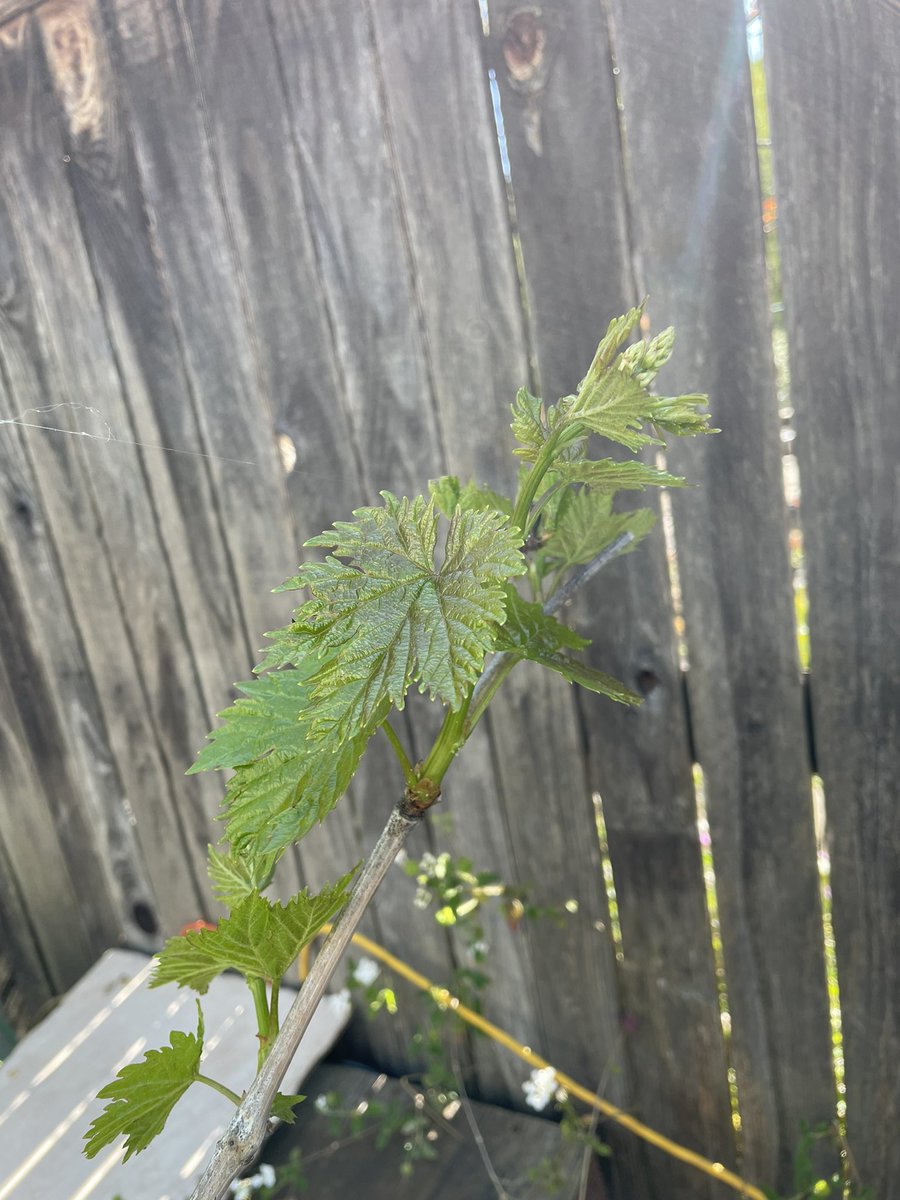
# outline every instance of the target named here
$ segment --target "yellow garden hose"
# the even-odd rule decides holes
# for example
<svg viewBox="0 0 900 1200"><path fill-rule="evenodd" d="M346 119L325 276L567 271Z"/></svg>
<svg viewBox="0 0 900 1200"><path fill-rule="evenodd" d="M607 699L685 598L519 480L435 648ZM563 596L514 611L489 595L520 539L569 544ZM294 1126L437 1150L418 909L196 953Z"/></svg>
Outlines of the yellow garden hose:
<svg viewBox="0 0 900 1200"><path fill-rule="evenodd" d="M560 1087L602 1113L605 1117L677 1159L720 1181L750 1200L768 1200L763 1192L726 1168L671 1140L595 1094L564 1073L558 1071L544 1059L518 1042L506 1032L463 1004L446 989L437 986L377 943L361 934L355 933L352 939L355 944L420 989L427 992L440 1004L449 1008L461 1019L481 1031L533 1067L540 1069L553 1068ZM305 979L309 965L309 946L301 952L299 967L301 980ZM323 934L330 932L330 925L319 931Z"/></svg>

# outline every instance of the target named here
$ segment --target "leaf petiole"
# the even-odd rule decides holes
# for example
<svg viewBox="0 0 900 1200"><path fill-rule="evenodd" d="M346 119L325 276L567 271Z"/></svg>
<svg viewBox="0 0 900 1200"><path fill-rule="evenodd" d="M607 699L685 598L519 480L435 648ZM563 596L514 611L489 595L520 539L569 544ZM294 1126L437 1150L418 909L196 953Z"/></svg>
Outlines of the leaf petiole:
<svg viewBox="0 0 900 1200"><path fill-rule="evenodd" d="M258 1061L258 1069L262 1066L268 1053L270 1032L270 1014L265 981L262 977L246 976L246 981L253 997L256 1016L259 1042Z"/></svg>
<svg viewBox="0 0 900 1200"><path fill-rule="evenodd" d="M223 1084L202 1074L198 1073L195 1077L196 1081L202 1083L223 1095L228 1099L238 1108L243 1099L236 1093Z"/></svg>
<svg viewBox="0 0 900 1200"><path fill-rule="evenodd" d="M415 769L398 736L387 718L383 723L382 727L401 765L407 784L413 784L416 779Z"/></svg>

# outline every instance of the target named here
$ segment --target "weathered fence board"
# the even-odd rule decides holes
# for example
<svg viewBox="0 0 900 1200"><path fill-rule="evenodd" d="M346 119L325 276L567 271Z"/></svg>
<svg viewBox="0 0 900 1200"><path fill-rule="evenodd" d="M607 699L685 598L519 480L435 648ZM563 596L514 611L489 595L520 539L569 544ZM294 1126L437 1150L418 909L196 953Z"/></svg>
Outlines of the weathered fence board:
<svg viewBox="0 0 900 1200"><path fill-rule="evenodd" d="M24 610L9 633L9 646L29 640L34 658L27 674L46 680L45 697L31 719L40 728L39 741L65 760L66 784L54 788L50 798L60 814L55 828L67 854L78 867L78 908L88 921L105 929L104 947L121 935L138 944L147 939L145 914L153 913L154 903L132 821L123 803L124 791L88 663L58 565L58 552L18 430L0 426L0 543L6 564L3 592ZM65 919L55 918L61 931L78 916L65 910ZM0 387L5 411L13 411L5 386ZM19 794L11 803L27 804L27 796ZM16 690L29 686L27 679L16 680ZM6 828L6 837L12 841L13 820Z"/></svg>
<svg viewBox="0 0 900 1200"><path fill-rule="evenodd" d="M894 1133L900 1116L900 956L900 812L896 800L900 765L900 649L897 612L900 578L898 539L900 434L895 412L900 383L896 337L900 295L900 220L897 204L900 157L900 21L895 7L885 3L850 9L840 4L801 7L775 1L766 7L772 133L784 260L784 289L802 490L802 519L810 595L811 683L818 763L824 781L832 856L835 930L843 1022L848 1141L859 1174L876 1196L893 1194L900 1169L900 1145Z"/></svg>
<svg viewBox="0 0 900 1200"><path fill-rule="evenodd" d="M436 0L308 0L0 0L0 722L0 914L4 964L36 1012L114 938L150 941L210 907L203 860L222 779L181 777L235 677L246 677L264 630L285 622L291 600L267 592L293 569L301 541L387 487L411 495L445 470L507 488L512 482L508 403L523 382L553 399L574 389L607 320L648 291L651 329L675 323L681 344L664 385L709 389L721 436L670 448L669 465L700 486L672 497L690 668L679 666L663 530L602 574L571 615L594 640L592 659L646 696L634 713L518 667L445 784L452 831L422 826L409 852L447 848L528 887L536 904L579 903L561 925L528 921L513 935L490 916L490 1015L524 1041L675 1139L731 1165L736 1156L726 1066L737 1068L744 1171L757 1182L787 1190L798 1121L828 1119L834 1101L803 700L795 650L742 6L554 0L540 6ZM834 840L835 909L845 1023L850 1143L866 1183L884 1192L900 1164L886 1135L900 1102L889 1064L897 1058L895 749L896 443L889 319L899 309L896 192L900 90L890 70L899 34L888 4L855 14L774 3L767 43L812 605L813 712ZM332 817L288 861L280 887L321 883L365 854L402 783L386 741L375 739L369 764ZM412 881L392 874L367 919L368 931L441 983L466 961L464 942L412 908ZM635 1199L719 1197L721 1188L611 1130L619 1195ZM728 1046L721 1027L692 781L694 756L704 768L731 1019ZM355 1028L347 1045L394 1071L410 1069L413 1008L401 995L401 1016ZM482 1040L462 1046L474 1092L521 1105L522 1067ZM615 962L591 792L602 795L624 958ZM439 714L418 696L397 728L421 757ZM505 152L495 130L488 68L503 102Z"/></svg>
<svg viewBox="0 0 900 1200"><path fill-rule="evenodd" d="M580 611L590 614L592 661L648 695L640 711L631 712L582 696L591 784L602 796L623 933L622 999L633 1085L631 1104L653 1125L726 1163L734 1158L711 944L707 922L688 745L668 595L667 569L661 528L655 531L637 554L620 561L592 588ZM509 5L491 6L493 61L499 83L544 395L551 400L576 389L579 369L589 362L605 314L621 311L636 300L611 53L601 6L562 2L542 6L541 15ZM647 1168L660 1195L692 1197L713 1193L687 1171L668 1163Z"/></svg>
<svg viewBox="0 0 900 1200"><path fill-rule="evenodd" d="M388 134L398 180L410 263L420 307L424 350L442 438L442 469L507 490L515 483L508 410L516 387L528 380L528 352L505 193L482 56L482 35L476 7L449 9L444 4L396 2L372 7ZM549 922L521 930L515 939L494 922L490 1008L507 1016L516 1032L564 1065L599 1076L616 1041L615 986L609 938L594 927L607 919L590 800L581 765L577 718L570 689L558 681L529 682L513 675L465 760L454 766L445 786L449 814L456 817L453 846L505 878L530 885L536 902L562 905L573 893L583 897L583 906L559 928ZM518 1095L522 1068L479 1040L474 1047L480 1087ZM538 845L550 861L566 865L565 870L534 872ZM432 83L436 69L447 83L437 90ZM516 961L527 947L526 970ZM621 1097L624 1083L617 1078L613 1089ZM491 846L492 859L485 861L485 843Z"/></svg>
<svg viewBox="0 0 900 1200"><path fill-rule="evenodd" d="M741 1121L742 1167L749 1177L790 1192L801 1122L816 1125L834 1116L834 1090L808 759L783 508L777 504L782 475L762 240L762 226L743 5L615 5L616 50L627 143L634 233L654 330L675 323L679 337L672 365L660 378L661 390L708 390L719 435L698 441L671 439L668 467L698 486L671 492L690 667L687 678L695 749L705 777L731 1020L730 1056L736 1072Z"/></svg>
<svg viewBox="0 0 900 1200"><path fill-rule="evenodd" d="M129 796L134 798L140 835L159 910L158 925L175 929L198 904L202 857L196 836L184 836L185 822L207 820L194 806L173 802L171 772L182 770L184 725L179 716L193 701L195 685L188 646L181 644L174 599L163 600L168 584L140 468L132 447L120 446L114 459L101 444L87 438L22 432L57 544L65 549L59 559ZM0 80L5 110L2 145L4 167L0 238L6 271L4 359L9 388L18 412L54 404L83 404L88 397L118 429L128 428L117 378L63 172L63 154L33 26L26 20L0 47ZM58 409L59 425L77 430L85 424L69 407ZM180 845L173 835L158 840L160 831L179 831Z"/></svg>

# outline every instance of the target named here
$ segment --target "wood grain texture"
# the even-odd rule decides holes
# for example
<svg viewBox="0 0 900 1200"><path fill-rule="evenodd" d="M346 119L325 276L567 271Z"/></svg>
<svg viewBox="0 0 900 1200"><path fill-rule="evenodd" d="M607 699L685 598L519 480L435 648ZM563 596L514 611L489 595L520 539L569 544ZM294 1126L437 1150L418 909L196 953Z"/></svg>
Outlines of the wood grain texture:
<svg viewBox="0 0 900 1200"><path fill-rule="evenodd" d="M56 104L48 89L37 31L26 17L15 35L0 45L0 101L4 109L2 151L4 166L0 216L0 246L6 283L1 319L4 372L15 413L59 405L52 413L37 414L37 424L54 424L76 435L21 428L21 435L57 545L64 548L60 563L138 831L159 908L157 925L172 931L200 906L199 884L214 790L205 786L178 806L173 787L192 751L184 736L199 720L197 683L140 464L132 446L102 445L106 426L128 430L128 418L71 197L67 187Z"/></svg>
<svg viewBox="0 0 900 1200"><path fill-rule="evenodd" d="M281 74L307 220L316 254L318 303L328 315L336 366L334 407L343 393L353 440L326 488L330 521L346 515L359 493L371 503L381 486L410 497L425 490L428 478L442 471L442 451L408 259L379 90L378 66L364 6L305 5L269 4L276 61ZM372 916L374 934L434 978L450 981L454 964L444 932L412 907L413 883L398 871L380 890ZM383 827L402 778L387 744L380 736L370 744L364 770L354 782L349 803L326 822L318 843L330 838L335 823L349 824L355 835L358 857L367 854ZM419 1001L408 995L393 1029L378 1021L363 1036L391 1069L401 1072L417 1061L407 1045L418 1024ZM419 854L428 847L426 831L415 834L409 853ZM330 870L329 858L312 869ZM311 858L312 846L304 848L305 861Z"/></svg>
<svg viewBox="0 0 900 1200"><path fill-rule="evenodd" d="M704 770L732 1028L730 1052L737 1076L742 1125L743 1169L749 1178L788 1192L801 1122L818 1125L833 1115L834 1096L810 781L788 559L778 425L761 231L760 204L743 5L681 5L676 13L664 4L615 4L615 42L631 175L634 233L653 330L676 325L676 355L656 385L662 392L707 390L719 435L706 439L670 439L668 466L697 486L671 493L690 665L687 679L696 752Z"/></svg>
<svg viewBox="0 0 900 1200"><path fill-rule="evenodd" d="M181 391L181 404L194 410L187 423L196 422L214 496L214 540L222 539L220 566L227 572L208 575L199 593L224 586L233 590L235 606L229 614L230 644L207 655L206 666L243 678L248 674L264 631L283 624L289 607L270 591L292 568L296 549L263 367L258 352L228 214L223 204L219 174L193 57L176 4L132 4L125 0L107 8L108 39L121 102L117 116L133 144L137 174L184 366L188 392ZM288 853L280 863L275 885L284 896L295 890L298 880L295 857ZM242 655L237 662L223 658L229 647ZM206 537L199 522L195 536ZM195 746L203 737L191 734Z"/></svg>
<svg viewBox="0 0 900 1200"><path fill-rule="evenodd" d="M735 1159L697 831L690 757L675 651L664 547L659 529L638 550L606 571L579 606L585 632L593 637L592 661L648 695L642 708L631 712L594 697L582 698L590 786L602 794L623 937L622 1002L633 1085L630 1105L657 1129L726 1163ZM606 24L600 6L572 1L543 5L540 12L503 5L491 8L491 60L499 83L544 395L549 399L572 392L609 320L636 300L624 189L619 125ZM647 1181L630 1185L648 1195L695 1197L714 1193L687 1171L655 1159L647 1163Z"/></svg>
<svg viewBox="0 0 900 1200"><path fill-rule="evenodd" d="M134 915L153 911L153 899L133 825L122 799L125 794L92 676L59 567L57 549L19 433L11 426L0 427L0 544L3 548L6 585L16 610L3 656L9 662L15 689L15 702L44 780L58 838L82 885L79 907L91 930L92 957L122 936L138 945L148 937ZM0 409L12 411L5 387L0 384ZM79 914L63 907L59 923L79 919Z"/></svg>
<svg viewBox="0 0 900 1200"><path fill-rule="evenodd" d="M900 567L897 515L900 510L900 436L895 412L900 383L896 338L900 295L900 219L896 200L900 173L900 24L896 10L884 4L852 9L843 3L795 6L778 2L766 6L766 56L783 262L785 303L802 488L802 517L810 599L812 705L819 766L824 782L832 853L834 910L844 1036L848 1140L861 1178L875 1195L891 1195L900 1171L900 1147L893 1132L900 1117L900 1082L895 1067L900 1051L900 812L896 803L900 764L900 626L897 619Z"/></svg>
<svg viewBox="0 0 900 1200"><path fill-rule="evenodd" d="M397 1L370 6L387 136L398 184L407 252L420 316L424 352L445 452L442 468L512 493L516 480L508 411L516 388L529 379L528 350L503 182L482 54L482 32L475 8ZM562 930L549 920L510 933L498 912L491 920L490 1009L527 1044L540 1045L554 1062L599 1078L616 1035L614 966L606 927L605 897L595 885L600 872L590 799L581 767L576 712L570 690L549 680L534 685L514 675L495 703L495 711L466 747L446 780L447 811L454 821L449 847L512 883L529 884L536 903L562 906L574 893L584 900L576 915L566 915ZM523 1105L520 1067L478 1039L473 1046L480 1094ZM556 716L548 721L528 694L535 685ZM426 734L425 706L412 710L419 740ZM460 937L456 950L462 966L470 963ZM623 1095L620 1076L612 1086Z"/></svg>

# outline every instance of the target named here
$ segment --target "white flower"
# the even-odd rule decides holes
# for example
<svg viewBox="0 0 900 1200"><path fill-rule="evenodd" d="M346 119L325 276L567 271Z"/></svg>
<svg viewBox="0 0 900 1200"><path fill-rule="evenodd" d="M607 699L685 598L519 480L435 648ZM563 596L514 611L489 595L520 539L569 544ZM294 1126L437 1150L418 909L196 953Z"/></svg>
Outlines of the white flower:
<svg viewBox="0 0 900 1200"><path fill-rule="evenodd" d="M437 859L433 853L429 852L425 852L422 856L419 862L419 870L426 873L430 873L437 863Z"/></svg>
<svg viewBox="0 0 900 1200"><path fill-rule="evenodd" d="M321 1094L316 1097L314 1104L317 1111L321 1113L325 1113L329 1111L329 1104L327 1096L323 1094Z"/></svg>
<svg viewBox="0 0 900 1200"><path fill-rule="evenodd" d="M556 1073L553 1067L532 1070L530 1078L522 1084L528 1106L538 1111L542 1111L553 1098L557 1087Z"/></svg>
<svg viewBox="0 0 900 1200"><path fill-rule="evenodd" d="M375 960L367 957L362 957L353 970L353 977L355 981L364 987L367 987L374 983L380 973L380 968Z"/></svg>
<svg viewBox="0 0 900 1200"><path fill-rule="evenodd" d="M432 894L426 888L418 887L414 899L414 906L420 909L428 908L432 900Z"/></svg>
<svg viewBox="0 0 900 1200"><path fill-rule="evenodd" d="M255 1187L271 1187L275 1185L276 1175L274 1168L269 1164L261 1163L259 1172L251 1179Z"/></svg>
<svg viewBox="0 0 900 1200"><path fill-rule="evenodd" d="M487 955L489 948L489 943L483 940L479 940L471 945L471 953L473 957L478 958Z"/></svg>
<svg viewBox="0 0 900 1200"><path fill-rule="evenodd" d="M251 1200L253 1189L252 1181L248 1178L244 1178L232 1181L230 1188L236 1200Z"/></svg>

